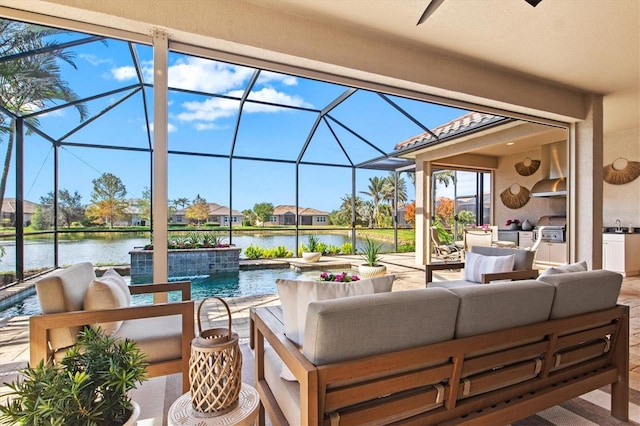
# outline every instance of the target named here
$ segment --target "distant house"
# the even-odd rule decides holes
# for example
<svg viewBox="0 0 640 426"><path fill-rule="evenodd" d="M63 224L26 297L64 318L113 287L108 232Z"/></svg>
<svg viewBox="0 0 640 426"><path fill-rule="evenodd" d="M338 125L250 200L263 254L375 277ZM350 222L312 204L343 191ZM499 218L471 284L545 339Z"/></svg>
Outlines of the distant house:
<svg viewBox="0 0 640 426"><path fill-rule="evenodd" d="M209 223L215 223L224 226L228 226L230 222L234 224L242 224L243 214L234 209L230 211L229 207L220 205L216 203L207 203L209 210L209 215L207 221ZM181 223L188 224L192 222L192 220L186 218L186 215L188 208L183 208L174 212L174 213L170 218L171 223Z"/></svg>
<svg viewBox="0 0 640 426"><path fill-rule="evenodd" d="M281 225L287 225L294 226L296 223L296 210L295 206L289 205L279 205L274 208L274 211L269 221L263 224L272 226ZM320 226L330 224L328 219L329 213L311 208L307 208L299 207L299 225Z"/></svg>
<svg viewBox="0 0 640 426"><path fill-rule="evenodd" d="M0 218L2 219L2 223L12 226L15 224L16 216L16 198L3 198L2 208L0 214ZM23 207L23 219L25 226L30 225L31 219L37 208L39 204L24 200Z"/></svg>
<svg viewBox="0 0 640 426"><path fill-rule="evenodd" d="M144 211L145 209L143 206L143 200L135 198L127 200L128 205L125 210L126 217L114 224L117 226L148 226L150 225L148 217L149 213Z"/></svg>

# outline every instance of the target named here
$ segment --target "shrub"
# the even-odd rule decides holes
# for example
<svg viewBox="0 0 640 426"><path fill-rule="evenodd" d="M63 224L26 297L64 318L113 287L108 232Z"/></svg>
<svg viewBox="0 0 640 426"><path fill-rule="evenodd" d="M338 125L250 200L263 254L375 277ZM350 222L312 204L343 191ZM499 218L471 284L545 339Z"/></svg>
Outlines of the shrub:
<svg viewBox="0 0 640 426"><path fill-rule="evenodd" d="M263 254L264 250L264 249L261 248L252 244L243 250L245 251L245 256L250 259L257 259L265 256Z"/></svg>
<svg viewBox="0 0 640 426"><path fill-rule="evenodd" d="M340 252L343 254L351 254L352 252L352 243L348 242L345 242L340 248Z"/></svg>
<svg viewBox="0 0 640 426"><path fill-rule="evenodd" d="M330 245L325 250L327 254L332 255L336 255L340 253L341 252L341 248L340 246Z"/></svg>

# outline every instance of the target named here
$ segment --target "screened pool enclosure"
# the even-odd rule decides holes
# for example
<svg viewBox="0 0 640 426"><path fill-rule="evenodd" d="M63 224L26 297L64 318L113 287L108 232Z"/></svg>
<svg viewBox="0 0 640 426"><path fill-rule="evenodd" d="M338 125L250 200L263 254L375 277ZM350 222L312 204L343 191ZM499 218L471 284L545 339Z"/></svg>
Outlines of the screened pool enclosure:
<svg viewBox="0 0 640 426"><path fill-rule="evenodd" d="M227 62L219 52L172 42L157 35L146 40L128 40L50 29L33 38L9 38L9 34L24 34L30 24L2 20L4 45L0 47L0 71L4 89L0 89L1 149L6 153L2 245L15 250L15 279L21 280L37 271L59 266L59 245L85 237L92 230L67 223L61 218L60 197L78 195L83 208L93 203L94 181L106 173L117 177L126 188L126 199L150 200L149 218L131 226L99 230L105 233L134 233L142 238L166 239L172 211L199 198L226 208L221 220L225 237L232 244L240 223L233 217L262 202L330 213L351 204L351 218L345 223L331 226L332 230L350 231L353 250L362 220L356 205L357 198L379 203L369 186L374 177L406 182L406 195L398 198L397 192L385 200L392 210L390 222L376 221L377 227L394 227L397 250L399 217L398 210L416 198L411 179L412 161L397 157L396 144L465 114L467 110L333 83ZM40 230L30 226L39 204L49 197L52 208L51 223ZM46 254L37 269L26 268L35 240ZM64 97L41 89L55 75L69 91ZM305 226L295 221L295 250L301 231L315 231L319 226ZM280 232L277 226L258 230Z"/></svg>

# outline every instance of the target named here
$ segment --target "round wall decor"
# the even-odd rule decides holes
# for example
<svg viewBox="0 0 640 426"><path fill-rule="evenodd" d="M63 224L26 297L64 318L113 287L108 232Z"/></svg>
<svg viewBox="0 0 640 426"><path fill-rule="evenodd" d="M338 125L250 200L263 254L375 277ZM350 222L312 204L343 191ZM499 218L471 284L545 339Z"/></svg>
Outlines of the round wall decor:
<svg viewBox="0 0 640 426"><path fill-rule="evenodd" d="M640 162L634 161L630 161L625 158L620 157L608 165L603 168L603 178L605 182L616 185L620 185L628 183L634 180L640 176Z"/></svg>
<svg viewBox="0 0 640 426"><path fill-rule="evenodd" d="M533 160L527 157L522 161L515 164L514 166L518 174L525 176L529 176L536 172L540 165L540 160Z"/></svg>
<svg viewBox="0 0 640 426"><path fill-rule="evenodd" d="M514 183L509 187L504 190L500 195L501 200L506 207L513 209L517 209L522 207L527 204L530 198L530 191L526 188L516 183Z"/></svg>

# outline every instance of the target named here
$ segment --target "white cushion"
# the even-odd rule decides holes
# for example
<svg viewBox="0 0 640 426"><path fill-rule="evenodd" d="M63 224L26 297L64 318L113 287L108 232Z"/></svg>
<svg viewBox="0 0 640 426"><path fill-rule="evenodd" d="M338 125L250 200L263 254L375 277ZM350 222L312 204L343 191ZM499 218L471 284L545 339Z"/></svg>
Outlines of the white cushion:
<svg viewBox="0 0 640 426"><path fill-rule="evenodd" d="M580 261L582 262L578 262L570 264L566 264L556 267L551 267L541 273L539 277L541 277L559 274L571 272L581 272L589 270L585 261Z"/></svg>
<svg viewBox="0 0 640 426"><path fill-rule="evenodd" d="M104 273L100 279L105 279L109 278L110 279L121 288L123 292L126 296L127 301L127 305L131 305L131 294L128 285L124 279L115 269L109 267Z"/></svg>
<svg viewBox="0 0 640 426"><path fill-rule="evenodd" d="M471 252L466 252L465 255L464 280L480 283L482 280L482 274L508 272L513 270L515 255L499 256L486 256Z"/></svg>
<svg viewBox="0 0 640 426"><path fill-rule="evenodd" d="M113 277L101 277L103 278L93 280L87 289L84 304L84 309L88 311L95 310L111 309L128 307L127 296L120 286ZM96 324L108 335L112 335L116 333L121 326L123 321L116 321Z"/></svg>
<svg viewBox="0 0 640 426"><path fill-rule="evenodd" d="M395 275L386 275L385 276L343 283L343 282L310 281L277 279L276 281L279 297L281 302L286 336L297 345L302 346L308 305L312 302L316 301L334 299L342 297L379 293L391 291ZM282 377L288 380L295 380L292 373L284 367Z"/></svg>

